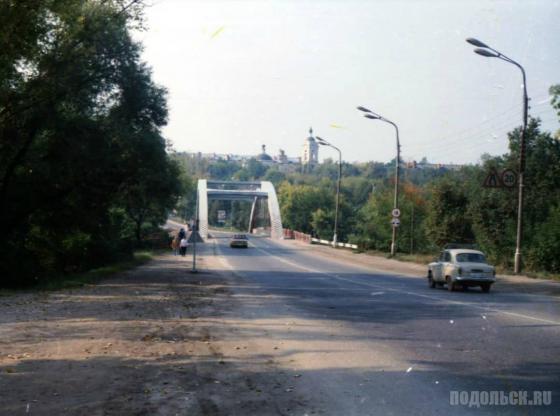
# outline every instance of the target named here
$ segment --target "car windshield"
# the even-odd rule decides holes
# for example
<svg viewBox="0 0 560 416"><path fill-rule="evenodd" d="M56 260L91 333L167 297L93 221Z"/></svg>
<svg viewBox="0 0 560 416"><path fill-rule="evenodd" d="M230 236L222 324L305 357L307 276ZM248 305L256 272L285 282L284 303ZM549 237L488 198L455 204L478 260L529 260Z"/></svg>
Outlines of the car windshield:
<svg viewBox="0 0 560 416"><path fill-rule="evenodd" d="M486 260L484 255L480 253L461 253L456 255L456 261L459 262L463 262L482 263L486 263Z"/></svg>
<svg viewBox="0 0 560 416"><path fill-rule="evenodd" d="M235 235L234 234L233 239L246 239L248 238L244 235Z"/></svg>

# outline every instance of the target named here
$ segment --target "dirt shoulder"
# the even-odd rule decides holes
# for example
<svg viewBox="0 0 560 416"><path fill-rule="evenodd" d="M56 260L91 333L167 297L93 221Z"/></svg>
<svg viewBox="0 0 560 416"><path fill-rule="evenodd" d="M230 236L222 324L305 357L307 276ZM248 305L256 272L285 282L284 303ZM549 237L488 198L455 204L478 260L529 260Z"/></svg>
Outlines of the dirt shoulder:
<svg viewBox="0 0 560 416"><path fill-rule="evenodd" d="M320 256L324 258L335 259L348 262L381 271L425 278L427 271L427 265L406 261L401 261L384 257L363 253L357 253L344 249L334 249L331 247L306 243L294 240L285 240L281 243L289 245L295 245L311 254ZM506 291L520 291L541 294L560 296L560 281L537 279L526 276L506 275L498 275L495 288L499 288Z"/></svg>
<svg viewBox="0 0 560 416"><path fill-rule="evenodd" d="M53 292L15 294L0 297L0 414L19 415L185 415L286 414L299 406L297 397L287 393L284 401L276 397L290 382L289 376L276 370L273 360L266 354L254 352L245 337L237 333L235 325L239 305L232 295L231 288L237 278L214 261L212 244L199 245L199 274L190 274L191 259L169 254L158 256L150 263L95 284L76 289Z"/></svg>

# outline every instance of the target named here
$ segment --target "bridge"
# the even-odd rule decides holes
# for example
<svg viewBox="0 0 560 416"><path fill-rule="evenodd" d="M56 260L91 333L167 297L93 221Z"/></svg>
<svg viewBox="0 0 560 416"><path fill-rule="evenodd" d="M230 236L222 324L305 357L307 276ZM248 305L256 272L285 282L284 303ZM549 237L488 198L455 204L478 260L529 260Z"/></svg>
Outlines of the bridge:
<svg viewBox="0 0 560 416"><path fill-rule="evenodd" d="M197 189L197 207L199 223L199 230L200 236L204 239L208 238L209 223L208 222L208 201L213 199L224 200L231 200L252 201L252 207L249 222L249 232L254 221L256 204L259 198L266 198L268 205L268 211L270 218L270 224L271 238L276 239L283 239L283 234L281 216L277 197L275 189L272 183L267 181L222 181L199 179Z"/></svg>

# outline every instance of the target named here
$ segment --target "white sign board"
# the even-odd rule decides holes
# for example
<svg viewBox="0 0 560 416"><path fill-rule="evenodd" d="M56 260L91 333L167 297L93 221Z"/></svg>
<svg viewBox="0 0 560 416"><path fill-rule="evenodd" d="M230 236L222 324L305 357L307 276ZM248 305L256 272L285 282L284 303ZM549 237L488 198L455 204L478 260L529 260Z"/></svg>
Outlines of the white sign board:
<svg viewBox="0 0 560 416"><path fill-rule="evenodd" d="M392 215L395 219L396 218L400 217L401 213L399 209L397 208L396 208L392 210Z"/></svg>
<svg viewBox="0 0 560 416"><path fill-rule="evenodd" d="M217 215L218 213L218 222L224 223L226 219L226 211L224 210L218 210Z"/></svg>
<svg viewBox="0 0 560 416"><path fill-rule="evenodd" d="M397 218L393 218L391 221L391 223L393 226L394 227L398 227L400 224L400 220Z"/></svg>

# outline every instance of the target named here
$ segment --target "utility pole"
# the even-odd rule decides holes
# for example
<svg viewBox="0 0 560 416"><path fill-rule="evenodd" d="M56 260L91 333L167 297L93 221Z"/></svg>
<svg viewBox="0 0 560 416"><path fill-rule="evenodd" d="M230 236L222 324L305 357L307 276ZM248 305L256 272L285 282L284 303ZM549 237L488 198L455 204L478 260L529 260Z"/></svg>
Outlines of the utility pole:
<svg viewBox="0 0 560 416"><path fill-rule="evenodd" d="M319 144L319 145L326 146L330 147L337 151L339 156L338 171L337 184L336 188L335 209L334 227L333 234L333 247L337 247L338 233L339 205L340 199L340 190L341 182L342 168L341 164L342 162L340 149L318 136L314 137Z"/></svg>
<svg viewBox="0 0 560 416"><path fill-rule="evenodd" d="M525 160L526 144L526 133L528 117L528 98L526 80L526 74L524 68L517 62L477 39L473 38L467 38L466 40L468 43L477 47L474 51L475 53L485 57L496 58L512 64L516 66L521 70L523 82L523 126L521 136L519 154L518 192L517 232L516 233L516 247L514 259L514 274L520 274L522 266L522 253L521 253L523 233L523 221L524 189Z"/></svg>
<svg viewBox="0 0 560 416"><path fill-rule="evenodd" d="M414 248L414 200L412 204L411 218L411 222L410 241L410 254L413 254Z"/></svg>
<svg viewBox="0 0 560 416"><path fill-rule="evenodd" d="M399 184L400 158L400 143L398 126L393 122L374 112L369 109L362 106L357 107L357 109L365 113L364 117L374 120L380 120L392 125L395 129L396 133L396 150L395 173L394 207L393 212L399 212L398 208ZM397 241L396 243L398 225L393 222L392 225L393 229L392 230L391 257L395 256L397 249Z"/></svg>

